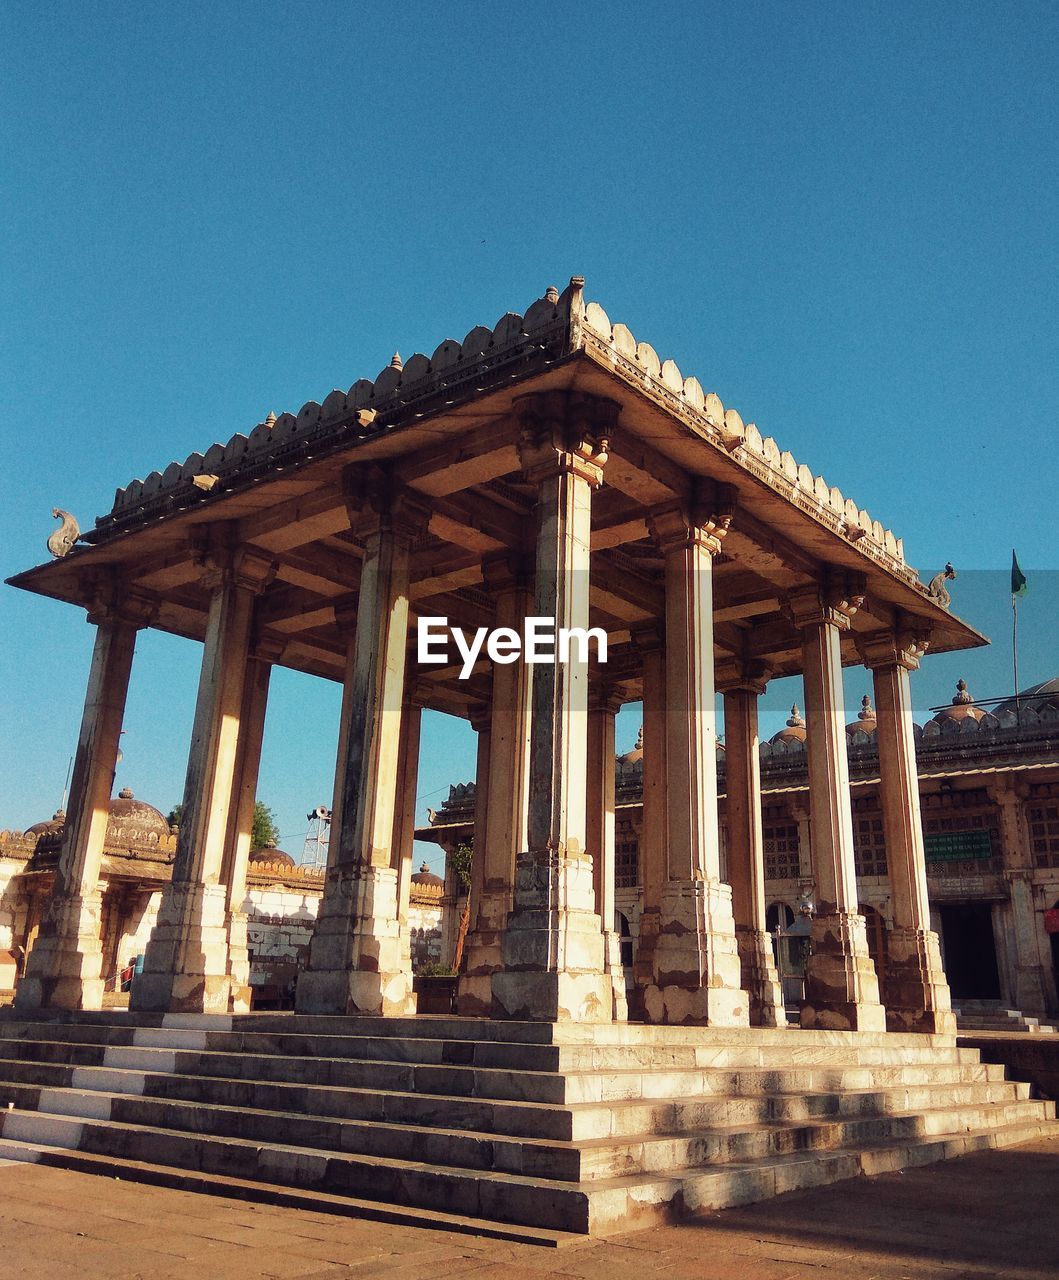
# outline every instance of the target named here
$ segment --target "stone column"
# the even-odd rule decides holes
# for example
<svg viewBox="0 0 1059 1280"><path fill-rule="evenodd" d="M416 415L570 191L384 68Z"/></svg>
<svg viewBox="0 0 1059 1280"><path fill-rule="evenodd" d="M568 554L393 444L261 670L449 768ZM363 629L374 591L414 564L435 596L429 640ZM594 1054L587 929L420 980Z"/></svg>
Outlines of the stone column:
<svg viewBox="0 0 1059 1280"><path fill-rule="evenodd" d="M367 538L353 638L346 669L328 865L323 898L310 947L308 968L299 977L296 999L298 1011L311 1013L404 1015L415 1013L415 1000L399 924L398 859L394 847L394 816L401 733L409 604L409 548L429 520L429 506L412 491L392 487L385 473L374 474L365 494L376 510L375 527Z"/></svg>
<svg viewBox="0 0 1059 1280"><path fill-rule="evenodd" d="M806 709L810 820L817 901L812 926L812 953L807 964L805 1001L800 1024L809 1028L885 1031L885 1013L879 998L878 980L868 951L865 923L858 911L843 700L840 637L860 603L858 583L845 587L838 585L792 593L789 599L791 616L802 635L803 675Z"/></svg>
<svg viewBox="0 0 1059 1280"><path fill-rule="evenodd" d="M502 942L508 914L512 907L516 855L527 848L530 703L531 692L530 669L521 658L514 664L494 664L484 790L480 779L476 790L474 876L472 891L472 924L465 948L465 963L458 984L458 1011L463 1016L489 1016L492 1009L492 975L503 967ZM496 599L496 627L509 627L520 633L532 603L527 575L517 562L506 557L485 562L485 584Z"/></svg>
<svg viewBox="0 0 1059 1280"><path fill-rule="evenodd" d="M1033 864L1023 806L1029 788L1023 781L1001 781L990 788L990 793L1000 812L1000 829L1004 878L1009 886L1014 958L1014 1003L1019 1010L1031 1016L1047 1017L1048 995L1041 947L1047 945L1033 899Z"/></svg>
<svg viewBox="0 0 1059 1280"><path fill-rule="evenodd" d="M409 925L411 878L414 871L414 834L422 717L422 703L417 696L420 692L414 681L408 678L401 713L401 736L396 784L396 798L393 829L393 847L398 873L398 921L401 944L401 968L411 973L411 939Z"/></svg>
<svg viewBox="0 0 1059 1280"><path fill-rule="evenodd" d="M604 940L594 898L591 860L586 849L587 724L588 656L574 643L567 662L537 663L533 670L527 849L517 859L513 908L501 945L504 969L492 975L493 1009L498 1016L547 1021L606 1021L613 1016L612 980L604 971ZM616 403L554 391L515 400L523 428L520 449L524 476L538 488L538 522L535 583L535 615L554 620L555 629L589 627L589 576L592 490L601 483L609 432L617 417Z"/></svg>
<svg viewBox="0 0 1059 1280"><path fill-rule="evenodd" d="M586 845L593 858L594 887L596 910L601 918L604 940L604 970L611 978L613 997L612 1017L617 1021L628 1020L628 1007L619 933L616 929L615 878L615 792L616 786L615 717L622 704L621 695L605 684L590 691L588 721L588 769Z"/></svg>
<svg viewBox="0 0 1059 1280"><path fill-rule="evenodd" d="M746 1026L749 1018L748 997L741 987L730 887L721 881L716 758L717 745L713 641L713 562L731 518L733 496L724 486L702 486L690 505L675 503L653 512L649 528L665 557L666 667L666 730L668 879L662 890L659 931L654 947L652 977L643 994L645 1016L652 1022Z"/></svg>
<svg viewBox="0 0 1059 1280"><path fill-rule="evenodd" d="M659 937L662 894L669 877L668 856L666 781L665 655L662 633L658 628L641 628L634 633L633 640L642 655L643 726L642 789L642 817L639 850L639 869L643 895L638 941L633 967L636 992L637 1014L642 1016L643 991L653 983L655 951Z"/></svg>
<svg viewBox="0 0 1059 1280"><path fill-rule="evenodd" d="M876 736L880 769L880 796L894 924L888 939L889 960L883 988L887 1025L890 1030L954 1034L956 1027L937 934L931 929L910 688L910 672L918 667L925 644L910 636L888 633L861 640L858 646L866 665L872 670L877 721Z"/></svg>
<svg viewBox="0 0 1059 1280"><path fill-rule="evenodd" d="M215 547L206 558L209 571L203 582L211 597L172 880L164 889L158 918L145 951L144 970L133 982L129 1007L137 1011L228 1012L232 1002L228 952L229 894L223 879L225 850L233 806L254 600L272 578L275 567L269 557L249 547L230 550Z"/></svg>
<svg viewBox="0 0 1059 1280"><path fill-rule="evenodd" d="M765 888L758 721L758 700L766 687L767 668L740 664L740 669L725 673L720 683L724 696L725 759L727 792L728 870L743 986L749 997L750 1023L756 1026L786 1026L786 1013L771 940L765 925Z"/></svg>
<svg viewBox="0 0 1059 1280"><path fill-rule="evenodd" d="M264 728L273 660L280 655L281 646L259 641L247 666L240 717L238 745L221 881L227 888L227 911L229 1006L230 1012L247 1012L251 1008L250 965L247 937L246 884Z"/></svg>
<svg viewBox="0 0 1059 1280"><path fill-rule="evenodd" d="M148 623L152 611L147 601L129 597L121 603L94 606L87 618L97 629L73 771L66 820L54 887L40 928L15 995L15 1006L20 1010L51 1008L73 1010L101 1008L103 994L100 872L120 736L137 630Z"/></svg>

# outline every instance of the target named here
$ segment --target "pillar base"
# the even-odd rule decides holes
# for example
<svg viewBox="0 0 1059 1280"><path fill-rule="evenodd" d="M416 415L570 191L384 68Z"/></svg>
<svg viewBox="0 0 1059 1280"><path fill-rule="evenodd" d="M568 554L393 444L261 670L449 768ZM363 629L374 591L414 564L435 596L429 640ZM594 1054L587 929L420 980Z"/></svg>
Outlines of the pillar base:
<svg viewBox="0 0 1059 1280"><path fill-rule="evenodd" d="M229 1000L231 1013L242 1013L249 1012L251 1006L250 967L247 937L247 918L244 912L234 912L229 914L228 927L228 971L230 983Z"/></svg>
<svg viewBox="0 0 1059 1280"><path fill-rule="evenodd" d="M742 977L742 987L748 994L750 1025L762 1027L785 1027L787 1023L785 1007L770 936L767 932L736 926L736 937Z"/></svg>
<svg viewBox="0 0 1059 1280"><path fill-rule="evenodd" d="M884 985L887 1026L889 1030L933 1034L956 1034L956 1020L951 1008L950 994L943 969L938 935L931 930L893 929L889 936L889 956Z"/></svg>
<svg viewBox="0 0 1059 1280"><path fill-rule="evenodd" d="M617 1021L628 1021L629 1012L625 978L625 972L621 957L621 942L619 934L613 930L605 930L604 935L604 972L610 978L612 991L612 1020Z"/></svg>
<svg viewBox="0 0 1059 1280"><path fill-rule="evenodd" d="M468 934L464 949L464 966L458 980L457 1009L460 1016L490 1017L492 1007L492 975L503 968L503 935L511 897L510 890L504 889L501 893L483 890L475 926Z"/></svg>
<svg viewBox="0 0 1059 1280"><path fill-rule="evenodd" d="M30 951L25 974L18 982L13 1005L19 1010L56 1009L75 1011L101 1009L103 993L101 928L102 896L97 892L67 898L61 907L61 917L50 921L48 932L41 933ZM51 910L60 909L56 902Z"/></svg>
<svg viewBox="0 0 1059 1280"><path fill-rule="evenodd" d="M657 933L649 943L650 975L641 992L645 1019L653 1023L734 1026L749 1026L749 998L741 987L740 966L733 923L730 886L717 880L669 881L662 891Z"/></svg>
<svg viewBox="0 0 1059 1280"><path fill-rule="evenodd" d="M299 1012L345 1015L409 1016L417 1011L406 947L398 922L398 873L392 868L357 864L330 868L321 910L310 945L309 968L298 977L295 1006Z"/></svg>
<svg viewBox="0 0 1059 1280"><path fill-rule="evenodd" d="M516 867L515 910L509 915L502 942L503 969L491 974L492 1012L494 1017L549 1021L611 1021L613 1017L613 983L604 970L604 939L600 918L594 909L593 867L591 858L552 853L519 855Z"/></svg>
<svg viewBox="0 0 1059 1280"><path fill-rule="evenodd" d="M227 1013L231 1011L231 979L228 969L228 935L225 886L182 883L171 887L171 891L164 895L159 915L146 949L143 972L134 978L130 994L130 1010L140 1012L178 1012Z"/></svg>
<svg viewBox="0 0 1059 1280"><path fill-rule="evenodd" d="M814 916L812 923L812 951L806 967L805 998L801 1013L800 1025L804 1028L834 1030L886 1031L886 1013L880 1001L877 975L868 950L864 919L857 913L839 912L832 914Z"/></svg>

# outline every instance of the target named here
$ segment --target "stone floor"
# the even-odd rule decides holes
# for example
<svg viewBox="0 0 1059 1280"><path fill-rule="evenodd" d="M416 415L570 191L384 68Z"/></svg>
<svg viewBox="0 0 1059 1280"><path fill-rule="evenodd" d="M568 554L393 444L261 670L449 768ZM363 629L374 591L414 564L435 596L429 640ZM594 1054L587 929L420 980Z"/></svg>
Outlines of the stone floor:
<svg viewBox="0 0 1059 1280"><path fill-rule="evenodd" d="M988 1152L918 1169L796 1193L678 1225L553 1250L204 1196L20 1163L0 1165L0 1276L128 1280L250 1280L260 1277L313 1280L376 1276L405 1280L468 1276L481 1280L519 1280L548 1276L596 1280L644 1280L657 1275L672 1280L846 1280L959 1280L963 1277L1033 1278L1059 1275L1059 1243L1055 1207L1059 1202L1059 1138Z"/></svg>

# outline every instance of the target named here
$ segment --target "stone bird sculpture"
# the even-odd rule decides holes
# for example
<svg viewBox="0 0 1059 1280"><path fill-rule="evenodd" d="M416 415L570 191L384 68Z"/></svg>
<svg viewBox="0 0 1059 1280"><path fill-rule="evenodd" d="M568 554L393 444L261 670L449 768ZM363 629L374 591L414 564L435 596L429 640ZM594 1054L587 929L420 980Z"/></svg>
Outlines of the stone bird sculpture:
<svg viewBox="0 0 1059 1280"><path fill-rule="evenodd" d="M47 540L47 547L52 556L56 558L64 558L74 546L80 535L80 528L75 518L68 512L59 508L53 508L52 517L63 521L61 527L53 532Z"/></svg>

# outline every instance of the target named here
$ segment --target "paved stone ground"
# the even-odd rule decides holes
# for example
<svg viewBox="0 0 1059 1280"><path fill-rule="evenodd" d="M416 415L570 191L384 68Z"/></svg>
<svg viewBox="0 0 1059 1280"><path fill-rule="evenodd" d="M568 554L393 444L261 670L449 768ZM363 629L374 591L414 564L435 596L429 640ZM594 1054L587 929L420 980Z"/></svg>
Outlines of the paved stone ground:
<svg viewBox="0 0 1059 1280"><path fill-rule="evenodd" d="M394 1280L469 1276L477 1280L540 1280L543 1276L598 1280L722 1280L960 1280L964 1277L1054 1278L1059 1272L1059 1138L998 1152L983 1153L920 1169L798 1193L687 1223L553 1250L204 1196L12 1162L0 1165L0 1278L33 1277L121 1280L337 1280L379 1276Z"/></svg>

